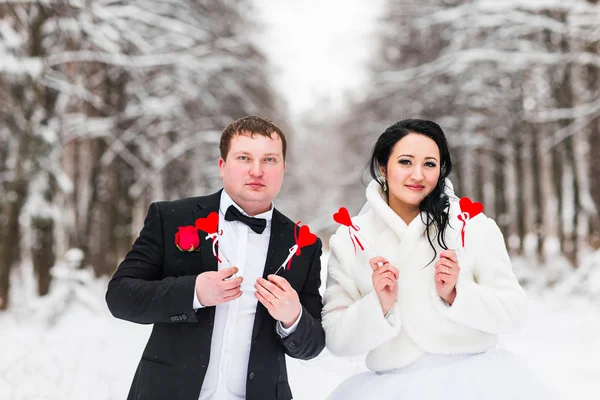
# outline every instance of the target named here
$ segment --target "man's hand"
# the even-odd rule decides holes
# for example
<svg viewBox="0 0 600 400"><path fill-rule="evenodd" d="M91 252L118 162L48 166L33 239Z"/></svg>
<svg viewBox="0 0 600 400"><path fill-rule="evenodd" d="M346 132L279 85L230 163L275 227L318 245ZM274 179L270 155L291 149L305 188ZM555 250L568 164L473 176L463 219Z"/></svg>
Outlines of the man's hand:
<svg viewBox="0 0 600 400"><path fill-rule="evenodd" d="M197 276L195 285L196 295L200 303L204 306L212 306L233 300L238 298L242 295L241 286L243 277L226 280L238 272L238 267L231 267L224 270L203 272Z"/></svg>
<svg viewBox="0 0 600 400"><path fill-rule="evenodd" d="M399 275L398 269L392 265L384 258L380 256L377 256L370 259L369 263L373 271L372 276L373 285L381 304L383 313L385 316L393 306L398 294L398 289L397 282Z"/></svg>
<svg viewBox="0 0 600 400"><path fill-rule="evenodd" d="M297 292L291 286L286 279L273 274L268 276L268 281L262 278L258 278L255 284L256 291L255 294L256 298L265 306L272 317L281 322L284 328L289 328L295 323L299 316L301 311L301 306Z"/></svg>

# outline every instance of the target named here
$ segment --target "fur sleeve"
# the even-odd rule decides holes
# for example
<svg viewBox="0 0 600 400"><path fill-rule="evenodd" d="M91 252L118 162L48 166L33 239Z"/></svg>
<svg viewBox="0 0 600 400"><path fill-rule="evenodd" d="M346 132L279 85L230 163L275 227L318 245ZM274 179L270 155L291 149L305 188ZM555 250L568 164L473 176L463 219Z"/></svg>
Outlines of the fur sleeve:
<svg viewBox="0 0 600 400"><path fill-rule="evenodd" d="M431 295L434 306L441 315L456 322L487 333L498 334L512 333L521 329L524 324L527 313L527 299L525 294L512 270L511 264L501 231L492 219L487 219L481 224L481 228L477 232L473 244L476 252L474 262L473 278L459 274L456 287L457 295L453 304L449 306L444 303L433 289Z"/></svg>
<svg viewBox="0 0 600 400"><path fill-rule="evenodd" d="M397 302L386 319L383 313L380 302L374 290L367 294L361 293L354 280L350 268L357 268L356 264L351 262L343 264L339 261L344 258L339 254L335 244L335 240L332 236L331 245L331 252L328 263L328 272L325 295L322 321L326 336L326 345L330 352L337 356L353 356L365 353L379 346L398 334L401 327L400 315Z"/></svg>

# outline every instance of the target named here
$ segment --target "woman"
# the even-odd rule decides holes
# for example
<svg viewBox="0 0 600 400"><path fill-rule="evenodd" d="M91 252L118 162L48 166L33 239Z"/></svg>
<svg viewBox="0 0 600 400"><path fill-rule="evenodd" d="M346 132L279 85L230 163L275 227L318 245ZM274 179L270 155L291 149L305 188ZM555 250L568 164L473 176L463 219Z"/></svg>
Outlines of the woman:
<svg viewBox="0 0 600 400"><path fill-rule="evenodd" d="M462 226L458 201L447 184L452 165L445 135L435 122L410 118L394 124L381 135L374 147L370 162L370 171L373 179L366 189L367 211L352 219L369 250L355 252L347 227L341 227L330 239L331 250L323 316L327 348L336 356L352 356L367 353L366 365L371 371L349 378L335 390L329 399L462 399L550 399L546 390L532 372L508 352L497 350L498 335L517 331L523 326L527 311L527 299L513 272L502 234L494 221L481 213L466 221L464 246L460 234Z"/></svg>

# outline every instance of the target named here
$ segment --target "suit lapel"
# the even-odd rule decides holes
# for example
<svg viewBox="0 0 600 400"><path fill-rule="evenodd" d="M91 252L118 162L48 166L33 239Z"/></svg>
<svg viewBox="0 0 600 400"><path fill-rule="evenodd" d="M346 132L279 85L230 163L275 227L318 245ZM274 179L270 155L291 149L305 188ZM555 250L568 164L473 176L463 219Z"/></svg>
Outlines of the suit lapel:
<svg viewBox="0 0 600 400"><path fill-rule="evenodd" d="M202 259L202 267L203 271L217 271L218 269L217 260L212 251L212 239L205 239L206 235L205 233L200 231L200 251ZM195 218L205 218L212 212L219 212L219 205L221 193L221 189L216 193L206 197L199 201L195 211Z"/></svg>
<svg viewBox="0 0 600 400"><path fill-rule="evenodd" d="M273 274L285 260L289 253L289 248L294 244L293 232L290 228L288 220L280 213L275 209L273 213L270 241L263 276L266 279L269 274Z"/></svg>
<svg viewBox="0 0 600 400"><path fill-rule="evenodd" d="M262 278L266 279L269 275L274 273L285 260L289 252L289 248L294 244L293 232L290 228L288 220L280 213L275 209L273 214L269 244L265 266ZM268 310L259 302L257 306L252 336L252 340L255 340L265 318L268 318Z"/></svg>

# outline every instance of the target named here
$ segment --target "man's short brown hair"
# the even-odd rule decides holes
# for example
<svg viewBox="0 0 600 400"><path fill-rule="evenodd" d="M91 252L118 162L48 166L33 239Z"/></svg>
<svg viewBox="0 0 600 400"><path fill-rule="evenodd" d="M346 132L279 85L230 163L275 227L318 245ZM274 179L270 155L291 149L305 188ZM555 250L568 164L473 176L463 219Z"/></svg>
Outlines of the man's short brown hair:
<svg viewBox="0 0 600 400"><path fill-rule="evenodd" d="M285 136L281 129L271 121L261 117L252 115L253 116L247 116L234 121L227 125L222 132L220 140L220 152L222 160L226 160L230 147L231 141L234 136L242 134L248 135L252 137L256 134L271 138L274 133L280 137L282 144L283 157L285 161L286 155L287 145Z"/></svg>

